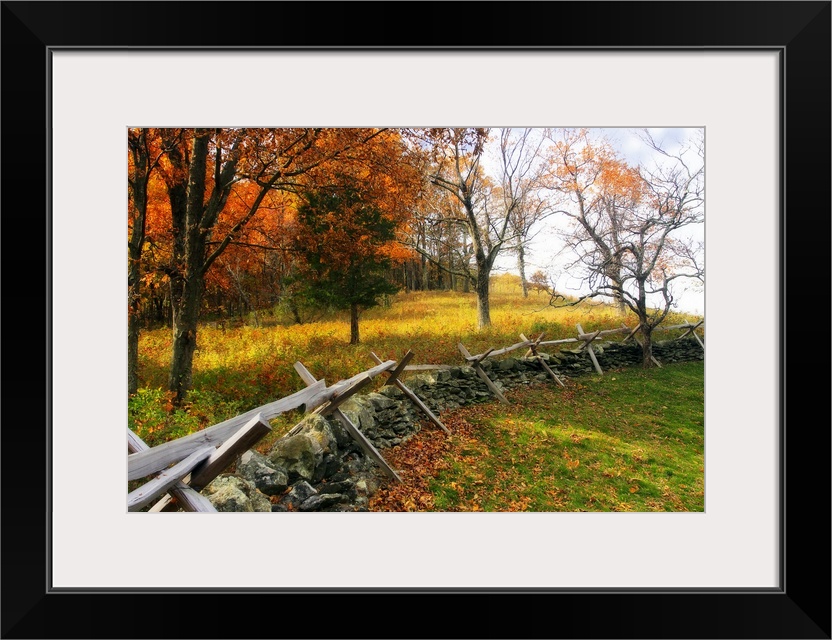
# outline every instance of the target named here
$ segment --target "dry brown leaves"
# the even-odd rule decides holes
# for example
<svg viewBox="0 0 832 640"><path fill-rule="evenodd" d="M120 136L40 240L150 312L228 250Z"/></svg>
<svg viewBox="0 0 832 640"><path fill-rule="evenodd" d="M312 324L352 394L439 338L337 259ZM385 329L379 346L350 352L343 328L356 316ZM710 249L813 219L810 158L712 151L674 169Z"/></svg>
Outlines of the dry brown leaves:
<svg viewBox="0 0 832 640"><path fill-rule="evenodd" d="M372 496L368 507L370 511L387 512L420 511L434 511L434 500L428 484L440 471L449 467L451 458L466 443L474 440L474 426L463 417L482 407L472 407L461 411L442 415L441 420L451 433L450 435L431 424L424 424L421 430L401 445L382 450L381 454L392 468L396 469L402 481L386 480L380 489Z"/></svg>

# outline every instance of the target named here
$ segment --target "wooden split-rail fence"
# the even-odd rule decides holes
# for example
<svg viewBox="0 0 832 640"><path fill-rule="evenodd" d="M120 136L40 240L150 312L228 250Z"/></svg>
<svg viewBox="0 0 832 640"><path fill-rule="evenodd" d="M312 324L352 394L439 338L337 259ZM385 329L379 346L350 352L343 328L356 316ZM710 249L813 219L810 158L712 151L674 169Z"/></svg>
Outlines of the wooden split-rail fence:
<svg viewBox="0 0 832 640"><path fill-rule="evenodd" d="M543 341L544 332L532 341L520 333L521 342L496 350L492 348L473 356L462 343L458 343L458 348L467 362L476 372L499 402L509 403L506 397L488 376L480 364L487 358L493 358L519 349L528 348L524 357L537 359L549 376L561 386L565 386L562 380L550 367L539 351L540 347L573 343L580 343L579 350L586 351L596 371L603 376L603 370L599 363L592 344L597 338L618 334L627 334L622 343L631 340L638 341L637 334L641 324L632 329L623 324L618 328L586 333L580 324L576 324L577 337ZM704 324L704 319L695 323L687 323L655 328L654 331L663 330L685 330L676 340L680 340L692 334L704 351L704 343L694 331ZM659 367L663 366L656 358L651 356L653 361Z"/></svg>
<svg viewBox="0 0 832 640"><path fill-rule="evenodd" d="M303 390L187 436L151 448L128 428L128 482L150 477L149 481L128 493L128 511L139 511L152 504L148 512L172 511L180 508L193 512L214 512L214 507L199 492L247 450L251 448L271 431L269 420L283 413L302 408L308 413L335 417L368 456L388 475L398 481L402 479L340 407L346 400L367 386L377 374L388 373L385 385L395 385L435 426L450 434L446 426L399 378L414 354L409 350L400 362L393 360L382 361L375 353L370 354L377 364L368 370L328 387L323 379L319 380L300 362L295 363L295 369L307 387ZM303 422L289 430L286 436L297 434Z"/></svg>
<svg viewBox="0 0 832 640"><path fill-rule="evenodd" d="M147 482L127 494L128 512L140 511L152 504L148 512L175 511L179 509L191 512L216 512L215 507L199 492L246 451L253 447L272 430L269 420L283 413L302 408L308 413L335 417L361 448L389 477L401 482L400 477L371 442L340 408L345 401L371 383L376 375L387 373L386 385L395 386L424 414L428 421L447 433L451 432L415 393L401 379L402 372L450 369L452 365L438 364L411 365L413 351L408 351L400 361L391 360L383 361L374 353L369 354L377 366L328 387L324 379L318 379L299 361L293 367L306 385L305 389L184 437L151 448L128 427L128 482L150 477ZM543 341L543 332L533 340L520 333L521 342L499 349L492 348L473 356L461 342L457 346L464 358L500 402L510 402L488 376L481 365L484 360L526 348L525 357L537 359L550 377L561 386L565 386L563 381L549 366L540 352L540 347L581 342L579 349L587 352L597 372L603 374L592 346L593 341L600 337L616 334L627 334L623 341L634 339L640 326L631 329L622 324L620 328L586 333L578 323L576 338ZM678 340L692 334L704 350L704 343L694 331L703 325L703 321L656 328L664 330L684 329ZM297 434L304 425L300 422L287 432L286 437Z"/></svg>

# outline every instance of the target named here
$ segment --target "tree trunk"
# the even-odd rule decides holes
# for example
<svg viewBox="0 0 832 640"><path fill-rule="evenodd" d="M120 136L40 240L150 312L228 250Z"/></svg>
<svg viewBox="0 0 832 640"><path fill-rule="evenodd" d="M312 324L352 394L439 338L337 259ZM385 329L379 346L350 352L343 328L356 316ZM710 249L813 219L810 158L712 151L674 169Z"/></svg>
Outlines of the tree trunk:
<svg viewBox="0 0 832 640"><path fill-rule="evenodd" d="M350 344L353 345L359 344L360 340L359 327L359 306L356 304L352 304L350 308Z"/></svg>
<svg viewBox="0 0 832 640"><path fill-rule="evenodd" d="M175 393L174 402L178 407L184 399L186 393L192 385L193 356L197 346L196 340L199 309L201 303L203 282L201 275L189 277L183 284L181 298L174 306L173 333L173 350L168 385L168 389Z"/></svg>
<svg viewBox="0 0 832 640"><path fill-rule="evenodd" d="M127 136L134 163L132 181L128 175L132 200L135 210L135 216L128 246L129 267L128 272L128 395L134 395L138 389L138 348L141 320L140 316L141 296L141 260L146 234L148 191L151 168L147 145L147 130L142 130L138 137Z"/></svg>
<svg viewBox="0 0 832 640"><path fill-rule="evenodd" d="M140 298L137 284L131 284L129 295L130 301L128 311L128 395L132 395L136 393L138 389L138 350L140 327L139 306Z"/></svg>
<svg viewBox="0 0 832 640"><path fill-rule="evenodd" d="M421 254L421 291L429 291L429 266L427 258L424 254ZM427 243L424 229L422 229L421 236L422 249L427 252Z"/></svg>
<svg viewBox="0 0 832 640"><path fill-rule="evenodd" d="M452 244L450 240L452 232L452 226L449 222L447 229L448 238L447 245L447 258L448 262L447 285L447 290L454 291L453 261L453 255Z"/></svg>
<svg viewBox="0 0 832 640"><path fill-rule="evenodd" d="M174 145L167 153L175 172L168 184L168 194L171 206L173 237L173 261L171 267L171 300L173 308L173 351L167 388L174 393L174 402L178 406L191 386L194 353L196 349L197 324L204 291L204 276L211 264L231 240L229 235L210 257L206 255L206 243L231 190L237 158L222 162L218 148L215 152L214 169L215 183L206 202L206 182L211 130L197 128L188 161L186 157L187 150ZM250 215L254 215L268 188L263 187L250 208Z"/></svg>
<svg viewBox="0 0 832 640"><path fill-rule="evenodd" d="M642 366L646 369L652 368L654 365L652 358L652 334L653 328L646 321L642 321L641 329L642 337L643 362Z"/></svg>
<svg viewBox="0 0 832 640"><path fill-rule="evenodd" d="M490 312L489 285L489 275L490 269L483 265L478 268L478 275L476 284L477 304L477 313L478 329L482 329L491 325Z"/></svg>
<svg viewBox="0 0 832 640"><path fill-rule="evenodd" d="M138 390L138 350L141 320L140 311L141 293L140 289L141 281L140 272L141 246L144 241L144 233L142 231L140 240L134 245L131 241L129 249L130 263L128 278L129 287L128 294L128 395L134 395ZM144 226L144 216L142 216L141 225ZM135 224L139 224L138 218Z"/></svg>
<svg viewBox="0 0 832 640"><path fill-rule="evenodd" d="M294 320L296 324L301 325L304 323L300 315L298 306L296 301L293 296L290 295L288 305L291 312Z"/></svg>
<svg viewBox="0 0 832 640"><path fill-rule="evenodd" d="M453 258L453 253L451 249L449 244L448 256L449 266L449 287L451 291L456 291L456 277L453 271L454 267Z"/></svg>
<svg viewBox="0 0 832 640"><path fill-rule="evenodd" d="M521 242L518 246L517 256L518 258L518 268L521 281L522 292L524 298L528 298L528 284L525 269L525 250L524 246Z"/></svg>

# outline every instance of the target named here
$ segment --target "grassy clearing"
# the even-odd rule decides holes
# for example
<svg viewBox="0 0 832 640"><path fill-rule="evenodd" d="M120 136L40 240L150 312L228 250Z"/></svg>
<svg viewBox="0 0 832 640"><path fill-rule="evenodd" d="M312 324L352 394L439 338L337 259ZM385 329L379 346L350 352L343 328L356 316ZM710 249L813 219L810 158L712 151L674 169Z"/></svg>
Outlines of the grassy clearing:
<svg viewBox="0 0 832 640"><path fill-rule="evenodd" d="M374 511L524 511L541 512L564 511L704 511L704 366L702 362L677 364L654 370L627 369L569 381L565 389L543 384L508 392L512 405L493 403L464 408L442 416L452 431L451 437L427 428L385 456L400 472L406 483L382 489L370 505Z"/></svg>
<svg viewBox="0 0 832 640"><path fill-rule="evenodd" d="M462 364L457 345L461 341L474 353L515 343L521 332L532 338L545 331L547 339L574 337L577 322L587 331L618 326L622 320L615 311L603 305L556 309L548 306L545 295L533 293L524 300L516 281L509 276L494 279L491 304L493 326L483 332L476 332L476 299L474 293L448 292L409 292L392 297L388 304L364 312L361 321L362 344L349 346L349 322L346 315L333 315L314 323L295 325L288 318L260 313L261 327L247 326L224 330L206 323L200 326L197 339L199 347L194 360L193 390L185 407L174 410L165 389L171 351L171 333L169 329L142 331L139 349L140 392L129 401L129 426L151 446L182 436L304 388L292 365L301 360L313 374L331 384L373 366L371 350L384 359L400 359L409 348L415 353L413 364L435 363ZM274 436L260 445L262 449L300 419L300 415L285 415L273 422ZM679 313L667 320L673 324L696 318Z"/></svg>

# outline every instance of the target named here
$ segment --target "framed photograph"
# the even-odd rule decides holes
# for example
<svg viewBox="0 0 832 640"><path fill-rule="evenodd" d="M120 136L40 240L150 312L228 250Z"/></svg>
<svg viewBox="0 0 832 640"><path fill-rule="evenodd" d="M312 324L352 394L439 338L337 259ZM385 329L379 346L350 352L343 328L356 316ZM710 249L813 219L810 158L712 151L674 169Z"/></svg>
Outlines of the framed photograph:
<svg viewBox="0 0 832 640"><path fill-rule="evenodd" d="M830 447L827 363L818 358L812 334L829 318L830 172L830 2L495 2L491 3L105 2L11 2L2 3L6 343L2 476L2 636L10 638L193 637L830 638ZM306 514L291 518L261 514L200 514L138 518L124 510L126 379L125 285L126 139L127 127L296 126L692 127L704 129L708 346L705 362L705 511L697 513L428 513Z"/></svg>

